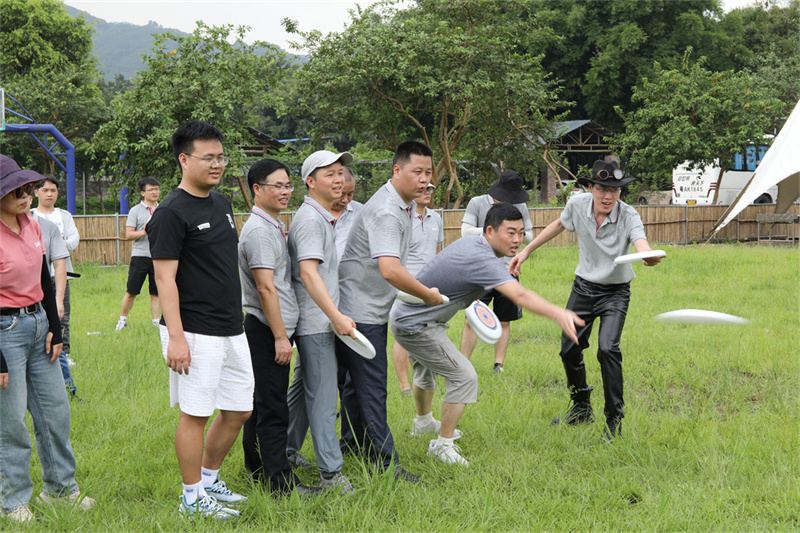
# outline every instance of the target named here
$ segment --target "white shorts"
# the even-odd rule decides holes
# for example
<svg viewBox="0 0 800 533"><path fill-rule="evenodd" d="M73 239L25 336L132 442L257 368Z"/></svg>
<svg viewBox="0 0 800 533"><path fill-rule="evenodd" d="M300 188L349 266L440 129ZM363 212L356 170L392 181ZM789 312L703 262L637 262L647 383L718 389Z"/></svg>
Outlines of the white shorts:
<svg viewBox="0 0 800 533"><path fill-rule="evenodd" d="M192 416L201 417L210 417L215 409L242 412L251 411L253 406L254 379L249 348L245 334L228 337L211 336L185 332L184 334L190 349L191 361L188 374L179 374L170 369L170 401L172 407L178 406L182 412ZM159 325L163 356L166 361L169 336L166 326Z"/></svg>

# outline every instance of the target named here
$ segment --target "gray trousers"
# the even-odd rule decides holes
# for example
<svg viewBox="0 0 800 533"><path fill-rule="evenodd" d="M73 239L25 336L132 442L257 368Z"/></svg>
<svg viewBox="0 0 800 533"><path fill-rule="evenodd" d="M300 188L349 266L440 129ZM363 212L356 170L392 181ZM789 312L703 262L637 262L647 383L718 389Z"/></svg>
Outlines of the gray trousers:
<svg viewBox="0 0 800 533"><path fill-rule="evenodd" d="M311 335L299 335L295 337L298 353L292 382L288 391L289 422L287 440L287 453L297 452L301 449L307 433L310 428L318 467L321 473L334 474L341 471L343 461L336 431L336 415L338 399L338 366L335 351L335 335L331 332Z"/></svg>

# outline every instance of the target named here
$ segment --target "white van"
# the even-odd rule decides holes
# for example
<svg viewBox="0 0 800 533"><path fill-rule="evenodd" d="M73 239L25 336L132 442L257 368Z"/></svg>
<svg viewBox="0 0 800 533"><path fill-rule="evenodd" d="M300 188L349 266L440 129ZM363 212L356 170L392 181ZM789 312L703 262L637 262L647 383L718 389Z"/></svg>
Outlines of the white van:
<svg viewBox="0 0 800 533"><path fill-rule="evenodd" d="M684 163L673 171L672 205L710 205L713 201L720 169L717 164L709 166L703 169L697 168L688 170L688 163ZM750 180L757 166L763 158L769 147L762 145L753 145L748 147L745 154L736 154L734 158L734 165L724 173L717 204L730 206ZM756 204L774 203L777 198L777 186L773 186L755 200Z"/></svg>

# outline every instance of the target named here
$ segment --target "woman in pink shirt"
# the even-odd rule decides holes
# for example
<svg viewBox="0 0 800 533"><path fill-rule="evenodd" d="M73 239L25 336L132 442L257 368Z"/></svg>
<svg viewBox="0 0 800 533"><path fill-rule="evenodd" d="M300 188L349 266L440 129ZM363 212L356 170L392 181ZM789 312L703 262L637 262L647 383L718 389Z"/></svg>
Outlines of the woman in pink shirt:
<svg viewBox="0 0 800 533"><path fill-rule="evenodd" d="M22 523L34 517L28 505L34 489L30 475L31 443L25 420L26 410L30 412L34 426L44 486L40 499L47 503L64 503L89 509L95 501L81 496L74 478L75 458L69 441L70 413L67 394L57 361L62 349L60 325L53 287L44 257L45 252L40 225L25 214L35 184L44 178L32 170L23 170L10 158L0 154L0 320L0 370L7 370L6 375L0 374L0 515Z"/></svg>

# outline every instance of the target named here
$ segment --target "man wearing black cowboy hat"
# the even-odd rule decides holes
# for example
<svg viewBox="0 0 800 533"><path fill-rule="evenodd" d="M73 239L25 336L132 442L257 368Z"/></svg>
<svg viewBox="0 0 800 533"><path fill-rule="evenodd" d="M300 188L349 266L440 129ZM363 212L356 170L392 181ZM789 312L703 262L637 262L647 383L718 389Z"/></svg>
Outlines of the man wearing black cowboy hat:
<svg viewBox="0 0 800 533"><path fill-rule="evenodd" d="M632 243L637 252L651 251L639 214L631 207L619 199L621 187L633 181L634 177L625 177L617 163L600 160L594 162L590 179L578 178L579 183L589 188L589 193L579 194L570 198L560 217L549 225L521 252L511 262L510 273L519 275L519 268L533 251L565 230L577 233L579 240L579 261L570 297L566 306L584 320L586 325L578 330L578 344L562 335L561 356L565 369L572 402L571 408L564 417L554 419L553 424L564 423L574 425L594 421L590 400L592 388L587 385L583 354L583 350L589 346L588 340L595 319L600 318L597 355L602 371L605 405L606 427L603 440L610 443L619 435L624 414L622 365L622 355L619 345L630 298L630 283L635 277L631 264L615 265L614 258L628 253ZM643 259L648 267L659 263L661 258Z"/></svg>
<svg viewBox="0 0 800 533"><path fill-rule="evenodd" d="M461 231L462 237L469 235L481 235L484 230L484 222L488 211L494 204L503 202L512 204L522 213L525 236L523 242L527 243L532 240L532 224L526 203L530 196L523 188L523 179L515 170L504 170L500 177L489 189L487 194L471 199L466 209L462 222ZM494 374L502 374L510 336L510 322L522 319L522 310L498 291L492 290L480 300L488 305L493 299L493 309L501 324L503 334L495 345L495 359L493 370ZM476 336L466 322L461 343L461 352L465 357L470 358L477 340ZM503 258L507 265L511 258Z"/></svg>

